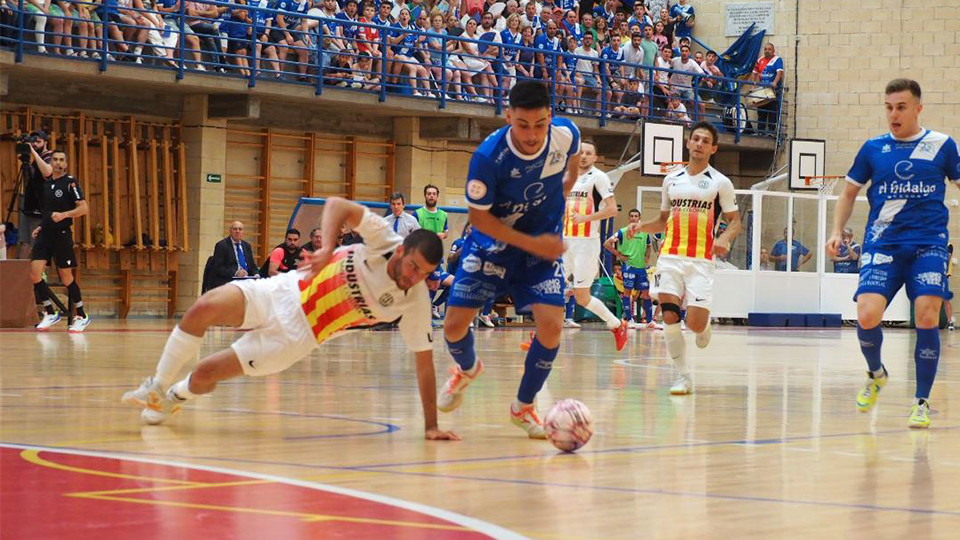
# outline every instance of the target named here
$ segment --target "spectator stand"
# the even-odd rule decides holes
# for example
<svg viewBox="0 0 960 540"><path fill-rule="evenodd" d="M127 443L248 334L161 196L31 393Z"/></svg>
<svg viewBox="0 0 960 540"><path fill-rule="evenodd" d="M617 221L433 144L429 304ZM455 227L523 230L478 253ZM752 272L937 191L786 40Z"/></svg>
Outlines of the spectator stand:
<svg viewBox="0 0 960 540"><path fill-rule="evenodd" d="M262 80L311 85L318 96L328 89L378 94L380 102L392 95L435 101L439 109L445 109L450 102L481 105L501 115L513 77L505 75L505 57L531 57L551 87L554 111L570 116L597 119L601 128L609 122L635 122L653 119L688 123L706 118L739 141L743 135L753 133L746 118L758 108L743 97L769 87L736 78L708 76L655 67L646 67L610 59L578 56L568 51L556 51L479 39L480 33L455 35L406 27L374 25L312 13L294 13L256 5L242 6L218 0L176 3L176 11L161 13L154 8L125 7L106 21L77 24L74 18L51 11L44 26L36 23L40 19L24 9L26 0L17 0L18 12L0 30L9 37L2 45L14 47L16 62L24 62L24 55L57 55L77 61L97 62L102 72L119 63L173 71L178 80L190 72L246 79L250 88ZM685 92L687 116L675 114L654 95L651 83L655 78L690 80L689 87L675 88L675 82L665 83L672 93ZM643 107L638 115L615 111L629 81L628 73L639 73ZM596 64L598 89L577 86L577 61ZM715 84L708 103L701 99L701 81L709 77ZM435 66L426 43L439 41ZM95 37L81 37L79 28L91 28ZM78 1L75 6L93 8L100 4ZM780 135L782 119L778 119L775 132L762 135ZM281 17L287 29L273 27ZM371 55L375 44L378 56Z"/></svg>

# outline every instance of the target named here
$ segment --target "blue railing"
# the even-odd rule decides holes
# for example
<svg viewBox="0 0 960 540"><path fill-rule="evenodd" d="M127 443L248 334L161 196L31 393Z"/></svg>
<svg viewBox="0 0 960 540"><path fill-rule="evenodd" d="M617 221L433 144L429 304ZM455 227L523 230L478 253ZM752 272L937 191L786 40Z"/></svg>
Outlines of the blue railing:
<svg viewBox="0 0 960 540"><path fill-rule="evenodd" d="M97 63L101 72L120 62L173 71L180 80L188 72L204 72L245 79L250 88L265 80L311 85L318 96L331 87L377 95L382 102L392 95L434 100L442 110L450 103L474 103L494 108L498 115L507 104L509 90L517 79L538 78L549 84L555 110L566 115L597 118L602 127L610 121L632 122L644 119L688 124L706 118L739 141L743 134L774 136L781 134L781 94L772 87L742 80L696 74L536 48L528 39L519 45L477 39L484 34L453 36L441 31L381 26L349 20L208 0L198 2L156 1L157 9L106 7L97 2L71 1L68 13L56 5L45 12L27 0L17 0L0 22L0 46L14 49L17 63L27 54L57 55Z"/></svg>

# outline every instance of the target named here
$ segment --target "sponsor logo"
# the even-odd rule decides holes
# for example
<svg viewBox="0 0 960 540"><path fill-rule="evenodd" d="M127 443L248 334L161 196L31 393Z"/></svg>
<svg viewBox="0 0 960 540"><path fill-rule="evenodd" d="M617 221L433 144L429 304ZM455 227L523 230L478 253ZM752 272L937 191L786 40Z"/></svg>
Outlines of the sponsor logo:
<svg viewBox="0 0 960 540"><path fill-rule="evenodd" d="M873 256L873 263L877 265L887 264L893 262L894 258L893 256L880 253L878 253Z"/></svg>
<svg viewBox="0 0 960 540"><path fill-rule="evenodd" d="M860 346L863 348L871 348L875 347L875 343L871 341L859 340Z"/></svg>
<svg viewBox="0 0 960 540"><path fill-rule="evenodd" d="M483 264L483 274L490 276L496 276L502 279L505 277L506 270L504 267L500 266L486 260Z"/></svg>
<svg viewBox="0 0 960 540"><path fill-rule="evenodd" d="M464 258L461 264L461 268L468 273L473 273L479 271L481 268L481 260L476 256L471 254Z"/></svg>
<svg viewBox="0 0 960 540"><path fill-rule="evenodd" d="M251 368L255 368L255 360L250 360L249 359L248 364L250 367Z"/></svg>
<svg viewBox="0 0 960 540"><path fill-rule="evenodd" d="M887 153L891 152L892 149L890 144L884 144L881 151L883 153Z"/></svg>
<svg viewBox="0 0 960 540"><path fill-rule="evenodd" d="M913 163L908 160L901 160L895 164L894 168L894 172L897 177L902 180L911 180L915 175L914 173L910 172L913 167Z"/></svg>
<svg viewBox="0 0 960 540"><path fill-rule="evenodd" d="M522 174L519 168L512 168L510 172L510 177L516 179L521 178Z"/></svg>
<svg viewBox="0 0 960 540"><path fill-rule="evenodd" d="M561 279L557 278L552 278L532 285L532 289L542 295L560 295L563 291L563 285Z"/></svg>
<svg viewBox="0 0 960 540"><path fill-rule="evenodd" d="M928 348L925 348L920 350L918 354L921 359L930 360L936 360L939 356L939 352L936 350Z"/></svg>
<svg viewBox="0 0 960 540"><path fill-rule="evenodd" d="M482 199L486 195L487 191L487 187L481 180L472 179L467 182L466 188L469 198L474 199Z"/></svg>
<svg viewBox="0 0 960 540"><path fill-rule="evenodd" d="M471 293L475 291L480 288L482 284L479 280L472 278L465 278L457 281L453 288L455 292L462 293Z"/></svg>
<svg viewBox="0 0 960 540"><path fill-rule="evenodd" d="M348 294L355 309L359 310L365 318L370 319L374 318L373 314L369 307L360 287L355 250L349 250L348 254L343 260L341 268L341 272L346 281Z"/></svg>
<svg viewBox="0 0 960 540"><path fill-rule="evenodd" d="M378 301L382 307L388 307L394 303L394 299L392 295L388 293L384 293L379 297Z"/></svg>
<svg viewBox="0 0 960 540"><path fill-rule="evenodd" d="M542 360L538 360L535 365L536 369L547 370L551 370L553 362L552 361Z"/></svg>
<svg viewBox="0 0 960 540"><path fill-rule="evenodd" d="M509 146L505 145L495 159L495 163L500 164L509 152L510 151ZM489 140L489 138L494 135L492 133L488 138Z"/></svg>
<svg viewBox="0 0 960 540"><path fill-rule="evenodd" d="M713 201L706 201L691 199L674 199L670 201L672 207L678 209L708 210L712 209L713 205Z"/></svg>
<svg viewBox="0 0 960 540"><path fill-rule="evenodd" d="M924 272L919 274L914 277L915 281L920 284L930 286L934 286L938 287L942 286L942 278L943 274L939 272Z"/></svg>
<svg viewBox="0 0 960 540"><path fill-rule="evenodd" d="M914 198L912 196L925 196L930 194L936 192L938 188L938 184L931 184L921 181L913 182L906 180L903 182L890 182L886 184L882 184L878 186L878 194L896 196L908 196L905 198Z"/></svg>

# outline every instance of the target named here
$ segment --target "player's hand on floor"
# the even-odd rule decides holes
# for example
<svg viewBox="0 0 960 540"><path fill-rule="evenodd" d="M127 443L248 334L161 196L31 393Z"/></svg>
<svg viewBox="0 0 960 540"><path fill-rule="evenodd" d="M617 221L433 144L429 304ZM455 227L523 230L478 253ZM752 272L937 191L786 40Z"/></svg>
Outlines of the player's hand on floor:
<svg viewBox="0 0 960 540"><path fill-rule="evenodd" d="M443 440L458 441L462 439L454 432L452 431L444 431L436 428L426 430L425 435L426 440Z"/></svg>
<svg viewBox="0 0 960 540"><path fill-rule="evenodd" d="M565 250L561 235L549 234L542 234L534 237L527 251L534 255L538 256L544 260L553 261L561 258Z"/></svg>

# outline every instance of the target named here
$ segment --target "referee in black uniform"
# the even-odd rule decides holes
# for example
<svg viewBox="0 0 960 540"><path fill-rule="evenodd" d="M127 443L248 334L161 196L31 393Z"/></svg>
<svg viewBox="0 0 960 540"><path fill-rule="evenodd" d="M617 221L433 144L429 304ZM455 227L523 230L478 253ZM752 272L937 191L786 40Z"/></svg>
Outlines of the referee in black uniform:
<svg viewBox="0 0 960 540"><path fill-rule="evenodd" d="M31 277L37 302L44 305L45 317L37 326L37 330L45 330L60 321L61 314L55 311L51 301L52 293L42 276L48 261L53 260L57 267L61 282L67 287L70 304L76 307L76 316L68 331L73 332L82 332L90 321L83 308L81 293L72 271L76 264L71 226L73 219L88 214L88 205L77 180L67 173L67 156L63 150L55 150L51 157L52 174L43 185L43 203L41 224L32 233L36 239L31 257Z"/></svg>

